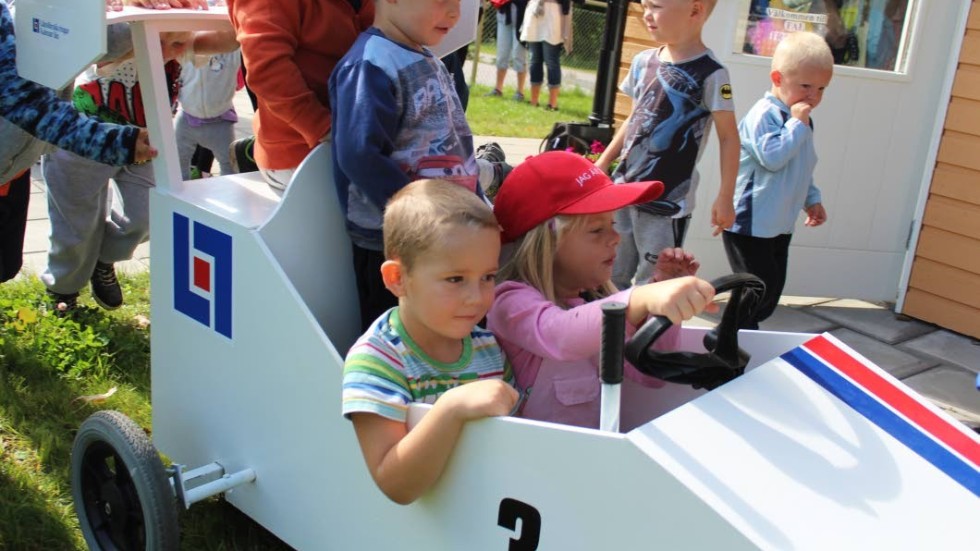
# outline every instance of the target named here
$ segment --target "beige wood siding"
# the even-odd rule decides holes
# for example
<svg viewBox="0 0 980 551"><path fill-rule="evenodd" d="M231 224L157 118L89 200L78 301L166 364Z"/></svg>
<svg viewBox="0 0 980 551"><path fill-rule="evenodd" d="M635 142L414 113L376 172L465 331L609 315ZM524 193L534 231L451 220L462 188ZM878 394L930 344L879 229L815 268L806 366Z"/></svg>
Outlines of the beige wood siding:
<svg viewBox="0 0 980 551"><path fill-rule="evenodd" d="M629 69L631 61L635 55L642 51L657 46L656 42L652 41L642 21L642 9L638 3L630 3L622 48L622 53L620 64L619 76L617 80L617 84L624 79ZM625 120L629 114L632 107L631 98L617 91L614 110L614 118L617 124Z"/></svg>
<svg viewBox="0 0 980 551"><path fill-rule="evenodd" d="M904 307L904 313L974 337L980 337L980 2L974 0L972 4L935 169L917 246Z"/></svg>

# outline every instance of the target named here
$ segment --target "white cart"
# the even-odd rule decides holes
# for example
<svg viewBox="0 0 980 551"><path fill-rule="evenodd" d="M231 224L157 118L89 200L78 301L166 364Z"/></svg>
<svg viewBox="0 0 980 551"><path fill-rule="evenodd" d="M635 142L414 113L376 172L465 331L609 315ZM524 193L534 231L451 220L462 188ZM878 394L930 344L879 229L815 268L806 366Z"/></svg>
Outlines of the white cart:
<svg viewBox="0 0 980 551"><path fill-rule="evenodd" d="M382 495L369 476L350 423L339 415L343 354L357 336L358 314L349 245L331 177L329 149L321 145L302 164L281 201L254 173L182 183L161 69L158 32L205 27L225 18L222 12L128 10L107 19L132 22L152 142L162 151L154 166L158 185L152 197L152 351L153 443L137 425L116 412L98 412L81 426L73 452L73 492L82 529L92 549L175 549L178 537L176 510L218 493L296 549L737 549L976 549L980 536L980 441L977 436L833 337L744 331L739 340L753 358L745 375L708 393L673 384L657 390L622 387L624 432L589 430L512 418L487 419L468 425L441 480L429 493L410 506L397 506ZM102 0L21 0L57 22L66 6L101 6ZM682 329L682 349L699 350L706 330ZM412 423L426 413L424 405L411 409ZM164 470L157 449L175 463Z"/></svg>

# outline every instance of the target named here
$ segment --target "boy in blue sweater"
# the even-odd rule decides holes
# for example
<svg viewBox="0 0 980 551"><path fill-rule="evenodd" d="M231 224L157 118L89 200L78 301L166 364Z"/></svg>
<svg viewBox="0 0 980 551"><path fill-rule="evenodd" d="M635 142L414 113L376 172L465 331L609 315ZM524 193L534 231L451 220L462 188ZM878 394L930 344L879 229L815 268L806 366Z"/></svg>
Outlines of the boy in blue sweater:
<svg viewBox="0 0 980 551"><path fill-rule="evenodd" d="M827 217L818 188L813 184L813 173L817 160L813 139L813 124L809 115L819 104L833 74L833 56L825 40L818 35L807 32L797 32L782 40L774 52L771 67L772 88L751 109L739 123L741 154L734 198L736 216L734 225L722 235L732 271L752 273L765 282L766 290L760 306L753 318L745 321L743 328L754 329L774 311L785 284L789 247L798 214L802 209L807 214L805 225L811 227L822 225Z"/></svg>
<svg viewBox="0 0 980 551"><path fill-rule="evenodd" d="M379 272L383 262L382 217L385 204L395 193L416 179L434 178L454 182L479 195L502 177L493 165L475 157L472 135L452 78L443 63L427 48L438 44L460 19L460 0L375 0L375 25L362 33L334 70L329 79L330 104L333 113L332 148L336 186L353 246L353 262L358 288L362 324L365 328L398 301L385 287Z"/></svg>

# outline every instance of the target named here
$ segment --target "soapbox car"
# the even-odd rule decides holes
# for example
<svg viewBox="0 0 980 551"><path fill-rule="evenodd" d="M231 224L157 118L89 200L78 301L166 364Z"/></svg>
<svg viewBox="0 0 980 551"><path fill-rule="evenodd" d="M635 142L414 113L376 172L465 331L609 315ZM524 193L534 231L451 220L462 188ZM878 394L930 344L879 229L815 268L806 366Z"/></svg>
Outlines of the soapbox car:
<svg viewBox="0 0 980 551"><path fill-rule="evenodd" d="M161 152L153 167L158 185L152 195L152 371L153 439L121 414L99 411L83 424L74 444L71 476L76 510L86 541L92 549L175 549L178 541L177 509L218 494L297 549L778 549L976 549L980 534L980 438L834 337L745 331L681 328L679 347L691 355L650 358L642 341L626 352L639 363L649 360L667 378L714 388L709 391L678 382L654 390L608 379L602 431L507 417L482 420L467 425L445 473L431 491L410 506L394 505L378 490L365 467L351 424L339 414L343 355L358 334L355 283L349 265L349 243L331 178L329 148L320 145L300 166L283 198L275 196L257 173L181 182L161 63L158 36L161 31L203 28L227 16L221 12L127 10L99 17L132 23L151 139ZM700 378L705 344L742 376ZM103 2L51 0L36 2L56 22L66 8ZM410 425L426 414L427 406L412 406ZM174 463L169 470L162 465L157 449ZM661 330L655 326L639 335L646 339Z"/></svg>

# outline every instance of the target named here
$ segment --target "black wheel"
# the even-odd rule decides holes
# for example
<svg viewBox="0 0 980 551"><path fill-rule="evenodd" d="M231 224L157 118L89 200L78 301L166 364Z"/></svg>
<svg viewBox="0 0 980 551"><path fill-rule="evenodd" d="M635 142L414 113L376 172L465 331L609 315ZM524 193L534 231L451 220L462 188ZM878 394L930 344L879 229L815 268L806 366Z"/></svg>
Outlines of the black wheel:
<svg viewBox="0 0 980 551"><path fill-rule="evenodd" d="M671 352L662 352L651 349L652 344L673 324L667 318L659 316L650 319L638 330L626 345L625 356L636 369L646 374L671 382L691 385L695 388L712 389L733 379L743 373L751 356L738 346L738 331L742 321L752 315L765 291L765 285L760 279L750 274L734 274L719 278L711 282L717 293L732 291L731 297L718 325L704 336L703 344L707 352L701 353L683 351Z"/></svg>
<svg viewBox="0 0 980 551"><path fill-rule="evenodd" d="M82 532L90 549L131 551L140 550L177 550L179 538L175 498L168 478L158 454L146 434L137 424L121 413L114 411L101 411L90 416L81 426L74 440L71 462L71 482L73 499Z"/></svg>

